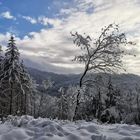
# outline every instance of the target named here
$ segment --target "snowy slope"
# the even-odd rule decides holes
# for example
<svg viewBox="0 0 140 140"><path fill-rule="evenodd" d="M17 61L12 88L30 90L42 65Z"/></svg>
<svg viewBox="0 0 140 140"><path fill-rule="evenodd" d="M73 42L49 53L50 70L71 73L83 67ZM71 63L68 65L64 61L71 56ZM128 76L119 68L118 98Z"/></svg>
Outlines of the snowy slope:
<svg viewBox="0 0 140 140"><path fill-rule="evenodd" d="M6 123L0 125L0 140L140 140L140 127L135 125L118 124L110 125L101 125L94 122L87 122L81 121L74 123L69 122L65 121L56 121L58 120L53 121L49 119L41 119L43 118L33 119L32 117L28 116L22 116L21 118L9 117L9 120L5 122Z"/></svg>

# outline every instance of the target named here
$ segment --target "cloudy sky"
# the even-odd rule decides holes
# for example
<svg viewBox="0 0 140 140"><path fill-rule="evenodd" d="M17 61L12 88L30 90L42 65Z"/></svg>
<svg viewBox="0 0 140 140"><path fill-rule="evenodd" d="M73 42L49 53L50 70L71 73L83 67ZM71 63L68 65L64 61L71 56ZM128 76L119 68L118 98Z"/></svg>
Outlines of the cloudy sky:
<svg viewBox="0 0 140 140"><path fill-rule="evenodd" d="M0 44L5 47L8 39L12 33L16 36L17 44L19 48L21 55L26 65L32 67L43 70L59 73L78 73L83 70L83 66L79 64L75 63L71 61L74 57L79 52L78 48L74 46L70 34L71 30L73 32L77 31L81 33L85 33L91 35L93 38L98 36L100 32L101 28L111 23L116 23L120 25L120 30L126 33L127 37L138 44L131 50L136 53L137 57L128 56L124 60L124 65L126 68L128 73L140 74L140 0L19 0L0 0Z"/></svg>

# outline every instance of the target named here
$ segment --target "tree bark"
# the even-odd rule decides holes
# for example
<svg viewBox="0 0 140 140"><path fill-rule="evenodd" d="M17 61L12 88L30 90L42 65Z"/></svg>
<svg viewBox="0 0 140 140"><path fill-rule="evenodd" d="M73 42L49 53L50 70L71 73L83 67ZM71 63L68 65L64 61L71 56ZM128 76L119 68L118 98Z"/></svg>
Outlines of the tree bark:
<svg viewBox="0 0 140 140"><path fill-rule="evenodd" d="M10 98L10 107L9 114L11 115L13 111L12 112L13 104L13 83L11 81L10 85L11 85L10 89L11 87Z"/></svg>

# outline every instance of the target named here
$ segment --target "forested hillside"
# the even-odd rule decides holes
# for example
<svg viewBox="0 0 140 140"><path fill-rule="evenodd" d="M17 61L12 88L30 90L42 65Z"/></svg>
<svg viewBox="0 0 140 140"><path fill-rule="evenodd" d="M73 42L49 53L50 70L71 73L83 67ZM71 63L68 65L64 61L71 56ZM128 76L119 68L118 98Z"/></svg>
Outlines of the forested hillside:
<svg viewBox="0 0 140 140"><path fill-rule="evenodd" d="M56 95L57 97L58 92L57 92L60 87L64 87L66 88L70 85L78 85L79 80L80 78L80 74L77 74L65 75L48 72L42 71L32 68L27 68L29 73L34 80L35 80L38 85L38 88L41 88L42 82L43 80L48 79L52 79L50 80L54 81L55 85L56 86L52 87L54 89L51 89L47 92L51 95ZM136 87L139 87L140 80L140 76L132 74L110 74L112 75L100 73L103 77L107 77L111 76L112 78L112 83L122 91L122 94L130 90L134 91ZM95 79L98 74L96 73L91 75L92 79ZM107 81L107 78L106 79ZM51 91L52 90L54 91Z"/></svg>
<svg viewBox="0 0 140 140"><path fill-rule="evenodd" d="M31 115L35 117L47 117L52 119L69 120L73 121L78 120L83 120L90 121L96 118L99 122L106 123L119 123L140 124L140 112L139 114L140 106L139 102L140 98L140 77L132 74L115 74L115 69L122 69L122 64L121 57L124 55L133 55L129 53L126 53L119 48L119 45L125 44L136 45L131 42L127 42L124 33L119 34L117 25L111 24L103 30L99 38L96 42L96 46L95 50L91 47L89 43L91 39L88 35L86 38L77 33L71 34L74 38L74 42L76 46L81 47L86 53L82 55L76 56L74 60L85 64L85 68L84 72L78 75L61 75L49 72L45 72L41 71L31 68L26 68L26 67L23 61L20 57L19 49L16 45L16 41L12 35L8 43L7 48L3 53L4 55L1 54L0 64L0 90L1 94L0 98L1 102L0 106L1 118L2 120L9 115ZM108 33L111 29L111 34L108 35ZM115 48L111 48L113 44ZM113 33L117 31L116 35ZM95 71L99 71L98 73Z"/></svg>

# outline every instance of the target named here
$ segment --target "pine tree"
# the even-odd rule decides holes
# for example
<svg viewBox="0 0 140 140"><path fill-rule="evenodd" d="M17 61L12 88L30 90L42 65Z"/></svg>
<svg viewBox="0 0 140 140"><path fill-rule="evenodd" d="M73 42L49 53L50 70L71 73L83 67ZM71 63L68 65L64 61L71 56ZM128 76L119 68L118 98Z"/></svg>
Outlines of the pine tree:
<svg viewBox="0 0 140 140"><path fill-rule="evenodd" d="M0 76L2 71L1 69L2 63L2 59L3 59L1 54L2 50L2 46L0 46ZM2 112L1 109L1 102L0 103L0 112ZM0 89L0 93L1 95L1 91ZM1 100L1 98L0 96L0 102Z"/></svg>
<svg viewBox="0 0 140 140"><path fill-rule="evenodd" d="M1 101L1 113L8 114L6 115L13 114L13 115L20 114L18 115L26 114L26 109L25 105L27 100L27 94L31 93L30 88L31 87L30 78L24 68L24 66L22 62L21 64L20 58L20 54L17 47L16 46L15 41L13 35L9 41L5 55L5 57L2 62L2 68L0 77L0 81Z"/></svg>
<svg viewBox="0 0 140 140"><path fill-rule="evenodd" d="M48 103L46 105L46 99L47 101L46 97L47 99L46 93L50 87L51 88L53 86L54 82L49 79L45 80L43 80L42 83L42 92L41 90L40 95L38 107L38 115L36 116L40 117L38 116L43 116L43 118L45 114L44 109L44 105L45 107L45 112L46 110L46 106Z"/></svg>
<svg viewBox="0 0 140 140"><path fill-rule="evenodd" d="M1 53L2 51L2 46L0 44L0 65L3 58Z"/></svg>
<svg viewBox="0 0 140 140"><path fill-rule="evenodd" d="M2 51L2 46L0 46L0 74L1 72L1 66L2 60L3 58L1 53Z"/></svg>
<svg viewBox="0 0 140 140"><path fill-rule="evenodd" d="M0 46L0 75L1 73L1 66L3 58L1 51L2 53L2 46Z"/></svg>
<svg viewBox="0 0 140 140"><path fill-rule="evenodd" d="M68 105L67 96L65 92L65 88L61 87L60 87L59 91L61 95L58 102L58 107L59 107L58 112L59 116L58 114L58 118L64 120L68 118Z"/></svg>
<svg viewBox="0 0 140 140"><path fill-rule="evenodd" d="M34 90L33 82L25 67L23 63L23 60L20 65L21 65L21 73L20 77L23 90L21 98L21 103L22 101L21 108L21 114L30 114L32 106L31 105L31 100L33 99L31 99L33 95L32 95L35 89Z"/></svg>
<svg viewBox="0 0 140 140"><path fill-rule="evenodd" d="M103 122L107 122L112 123L119 122L121 118L120 113L118 108L118 104L117 104L119 97L119 90L117 89L113 86L111 76L109 76L109 79L107 85L107 90L105 102L105 108L103 112L102 111L101 119Z"/></svg>
<svg viewBox="0 0 140 140"><path fill-rule="evenodd" d="M107 89L108 89L108 90L106 102L106 108L108 108L114 106L115 106L115 91L112 84L111 77L110 75L109 78Z"/></svg>

